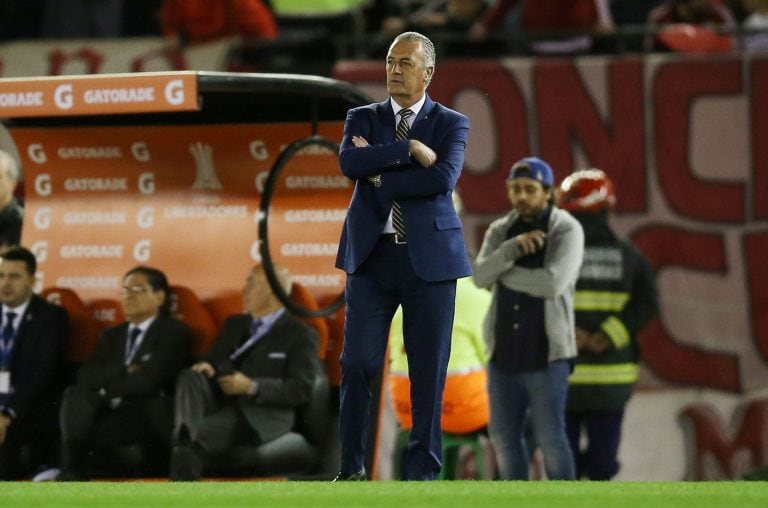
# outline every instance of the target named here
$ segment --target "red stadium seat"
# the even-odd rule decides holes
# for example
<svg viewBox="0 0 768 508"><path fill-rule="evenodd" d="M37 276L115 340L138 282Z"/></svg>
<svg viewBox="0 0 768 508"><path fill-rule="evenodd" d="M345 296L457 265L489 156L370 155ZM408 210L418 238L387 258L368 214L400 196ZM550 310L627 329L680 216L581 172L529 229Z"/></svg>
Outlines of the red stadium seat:
<svg viewBox="0 0 768 508"><path fill-rule="evenodd" d="M341 374L340 357L343 347L343 341L345 314L345 306L343 305L329 316L325 317L329 332L329 339L325 358L325 362L330 384L335 387L340 386ZM330 304L339 297L335 295L331 295L320 299L320 306L326 306Z"/></svg>
<svg viewBox="0 0 768 508"><path fill-rule="evenodd" d="M194 292L188 287L176 285L170 285L171 292L169 296L171 300L171 314L181 320L191 329L193 336L193 342L192 353L194 357L199 358L206 354L212 346L217 336L217 326L210 314Z"/></svg>
<svg viewBox="0 0 768 508"><path fill-rule="evenodd" d="M72 289L60 287L48 287L41 292L41 296L50 302L61 306L67 310L69 317L69 332L67 352L68 360L78 364L86 360L91 354L98 342L101 327L97 321L93 318L90 310L76 293Z"/></svg>
<svg viewBox="0 0 768 508"><path fill-rule="evenodd" d="M219 331L222 329L227 317L234 314L242 314L244 311L244 305L241 291L231 291L209 299L205 300L204 304L214 321Z"/></svg>
<svg viewBox="0 0 768 508"><path fill-rule="evenodd" d="M99 325L102 329L114 326L124 322L126 318L123 312L122 306L118 300L106 298L100 298L88 301L86 305L89 309L93 318Z"/></svg>
<svg viewBox="0 0 768 508"><path fill-rule="evenodd" d="M328 325L325 319L321 317L309 317L297 316L303 321L316 330L318 335L318 356L321 360L325 358L329 339L329 330ZM319 310L319 306L314 296L307 288L298 283L294 282L291 289L291 299L299 305L310 310Z"/></svg>

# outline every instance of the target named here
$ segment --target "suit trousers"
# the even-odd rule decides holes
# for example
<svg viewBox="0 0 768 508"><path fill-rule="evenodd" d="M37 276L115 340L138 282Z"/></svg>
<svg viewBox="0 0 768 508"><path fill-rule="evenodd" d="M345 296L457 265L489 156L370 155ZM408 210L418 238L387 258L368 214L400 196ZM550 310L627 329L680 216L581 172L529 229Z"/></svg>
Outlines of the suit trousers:
<svg viewBox="0 0 768 508"><path fill-rule="evenodd" d="M223 395L203 374L187 369L181 372L177 380L174 421L174 438L177 444L185 444L178 441L184 427L188 431L191 441L200 447L208 456L215 456L227 452L238 444L249 443L255 445L260 441L258 435L250 426L236 403L235 398Z"/></svg>
<svg viewBox="0 0 768 508"><path fill-rule="evenodd" d="M577 478L585 477L591 480L610 480L618 473L620 465L617 459L621 436L621 431L624 409L612 411L566 411L566 429L576 463L577 471ZM586 449L581 449L580 445L582 429L586 430L587 440Z"/></svg>
<svg viewBox="0 0 768 508"><path fill-rule="evenodd" d="M56 453L59 445L59 431L55 418L42 418L37 415L33 417L15 419L7 430L5 441L0 446L0 481L9 480L29 479L46 465L51 466L57 463Z"/></svg>
<svg viewBox="0 0 768 508"><path fill-rule="evenodd" d="M348 274L346 285L346 309L344 345L341 357L342 374L340 398L341 475L350 475L363 469L371 401L371 384L384 365L391 320L398 306L403 306L404 343L408 355L413 425L405 458L405 478L412 480L430 480L436 478L442 465L441 451L442 447L441 416L442 398L450 349L457 280L430 282L419 278L414 271L406 244L400 245L381 238L369 257L355 273Z"/></svg>
<svg viewBox="0 0 768 508"><path fill-rule="evenodd" d="M134 397L123 399L117 407L111 408L109 400L101 396L93 390L82 385L72 385L65 390L61 408L60 419L62 443L62 468L77 470L81 468L87 451L94 448L106 450L118 445L131 444L144 444L149 446L152 454L167 449L172 425L171 402L167 397L158 395L150 397Z"/></svg>

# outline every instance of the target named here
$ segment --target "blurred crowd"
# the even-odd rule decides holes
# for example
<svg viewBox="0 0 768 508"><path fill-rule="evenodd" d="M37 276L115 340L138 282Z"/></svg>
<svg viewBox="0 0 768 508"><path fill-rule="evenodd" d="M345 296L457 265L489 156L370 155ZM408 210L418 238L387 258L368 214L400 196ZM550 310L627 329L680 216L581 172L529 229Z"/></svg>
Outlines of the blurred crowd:
<svg viewBox="0 0 768 508"><path fill-rule="evenodd" d="M292 52L312 59L377 58L383 55L392 36L406 30L415 30L430 36L445 56L494 56L512 54L570 54L656 51L717 52L739 50L765 50L768 46L768 0L313 0L18 0L6 0L0 4L0 41L19 40L91 38L116 38L163 35L176 44L196 44L234 35L242 36L248 48L270 46L271 50L251 53L261 58Z"/></svg>

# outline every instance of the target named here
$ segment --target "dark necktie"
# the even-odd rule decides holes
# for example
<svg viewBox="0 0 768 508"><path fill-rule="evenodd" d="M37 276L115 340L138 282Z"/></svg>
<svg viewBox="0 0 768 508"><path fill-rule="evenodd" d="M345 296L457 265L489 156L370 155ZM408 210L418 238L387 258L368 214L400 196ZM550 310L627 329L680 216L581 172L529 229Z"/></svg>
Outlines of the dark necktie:
<svg viewBox="0 0 768 508"><path fill-rule="evenodd" d="M129 335L127 340L125 356L127 362L131 362L135 353L134 348L136 348L136 342L138 338L141 333L141 329L137 327L132 327L129 332Z"/></svg>
<svg viewBox="0 0 768 508"><path fill-rule="evenodd" d="M405 240L406 236L406 229L403 214L400 206L397 201L393 201L392 212L393 227L395 231L402 240ZM410 127L407 120L414 114L410 109L403 109L398 113L400 116L400 120L397 126L395 136L396 140L404 140L408 138L410 131Z"/></svg>
<svg viewBox="0 0 768 508"><path fill-rule="evenodd" d="M15 333L13 324L16 316L16 312L7 312L5 324L2 331L2 339L6 348L14 338L14 333Z"/></svg>

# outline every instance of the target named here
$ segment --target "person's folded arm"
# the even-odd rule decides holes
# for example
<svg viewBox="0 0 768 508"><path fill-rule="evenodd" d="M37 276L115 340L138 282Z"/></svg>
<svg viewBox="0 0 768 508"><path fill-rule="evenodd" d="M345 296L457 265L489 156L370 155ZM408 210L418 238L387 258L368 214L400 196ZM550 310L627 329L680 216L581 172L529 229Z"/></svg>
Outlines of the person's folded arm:
<svg viewBox="0 0 768 508"><path fill-rule="evenodd" d="M520 256L515 238L509 239L505 238L507 223L498 222L491 225L487 231L480 250L473 263L473 281L476 286L482 288L489 288L506 272L514 268L516 259Z"/></svg>
<svg viewBox="0 0 768 508"><path fill-rule="evenodd" d="M543 268L527 268L516 266L514 270L507 271L501 276L500 281L504 286L510 289L523 292L535 297L546 298L554 298L564 293L570 284L575 281L582 263L584 247L584 238L583 231L578 224L572 224L559 231L550 233Z"/></svg>
<svg viewBox="0 0 768 508"><path fill-rule="evenodd" d="M469 125L468 119L463 116L457 116L452 124L446 128L446 134L442 139L439 146L431 147L437 155L437 160L435 164L425 168L414 165L407 168L382 174L382 183L381 190L385 196L394 199L415 198L447 193L454 189L463 168Z"/></svg>
<svg viewBox="0 0 768 508"><path fill-rule="evenodd" d="M353 109L348 112L339 153L339 161L342 174L353 180L362 179L411 164L408 140L394 141L390 143L378 144L371 144L373 136L372 123L377 120L373 111L366 109L357 110ZM356 136L364 138L369 144L363 147L356 146L351 139Z"/></svg>

